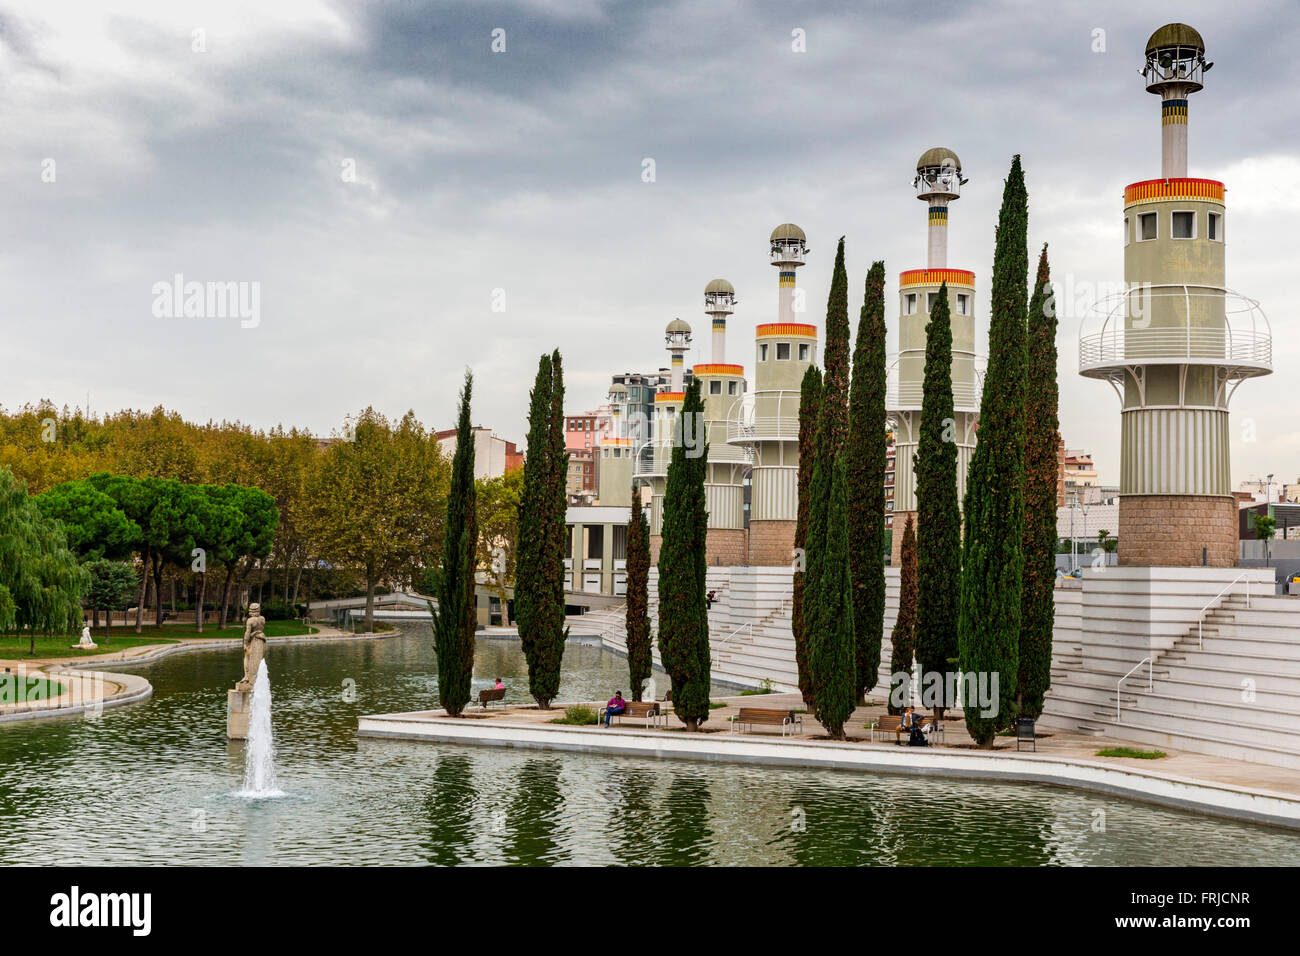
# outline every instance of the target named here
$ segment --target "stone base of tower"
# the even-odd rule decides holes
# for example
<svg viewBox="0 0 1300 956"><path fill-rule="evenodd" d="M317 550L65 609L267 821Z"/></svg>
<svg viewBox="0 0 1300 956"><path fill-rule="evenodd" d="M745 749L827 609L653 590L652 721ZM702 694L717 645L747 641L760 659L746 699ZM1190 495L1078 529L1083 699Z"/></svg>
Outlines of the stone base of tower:
<svg viewBox="0 0 1300 956"><path fill-rule="evenodd" d="M748 545L746 531L742 529L708 529L706 536L706 557L708 566L742 566L748 564L747 549Z"/></svg>
<svg viewBox="0 0 1300 956"><path fill-rule="evenodd" d="M663 539L662 535L650 535L649 539L650 561L651 567L657 567Z"/></svg>
<svg viewBox="0 0 1300 956"><path fill-rule="evenodd" d="M748 561L749 565L767 567L788 566L792 564L796 522L792 520L751 520L749 528L749 552Z"/></svg>
<svg viewBox="0 0 1300 956"><path fill-rule="evenodd" d="M901 555L903 538L907 520L910 516L913 522L914 534L917 527L917 512L894 511L891 526L891 556L890 567L901 567L902 562Z"/></svg>
<svg viewBox="0 0 1300 956"><path fill-rule="evenodd" d="M1238 515L1235 499L1224 496L1183 495L1122 495L1120 499L1118 537L1118 564L1124 566L1149 567L1235 567L1238 561Z"/></svg>

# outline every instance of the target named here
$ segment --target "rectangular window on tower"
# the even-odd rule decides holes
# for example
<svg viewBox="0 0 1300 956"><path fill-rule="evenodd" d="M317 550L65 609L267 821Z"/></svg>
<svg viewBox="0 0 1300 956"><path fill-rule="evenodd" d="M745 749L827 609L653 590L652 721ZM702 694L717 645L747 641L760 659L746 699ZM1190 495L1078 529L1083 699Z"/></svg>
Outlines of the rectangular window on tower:
<svg viewBox="0 0 1300 956"><path fill-rule="evenodd" d="M810 346L806 343L800 343L798 347L798 359L802 362L806 362L810 360Z"/></svg>
<svg viewBox="0 0 1300 956"><path fill-rule="evenodd" d="M733 396L737 394L737 381L728 381L728 394Z"/></svg>
<svg viewBox="0 0 1300 956"><path fill-rule="evenodd" d="M913 314L916 312L917 302L917 295L914 293L910 293L904 296L904 314Z"/></svg>
<svg viewBox="0 0 1300 956"><path fill-rule="evenodd" d="M1195 239L1195 213L1191 211L1173 211L1172 216L1172 225L1171 236L1175 239Z"/></svg>
<svg viewBox="0 0 1300 956"><path fill-rule="evenodd" d="M709 383L709 394L714 395L722 395L722 382L719 380L711 380Z"/></svg>
<svg viewBox="0 0 1300 956"><path fill-rule="evenodd" d="M956 297L957 307L957 314L965 316L971 314L970 307L970 295L965 293L958 293Z"/></svg>
<svg viewBox="0 0 1300 956"><path fill-rule="evenodd" d="M768 360L768 345L764 343L759 345L759 360L764 362Z"/></svg>
<svg viewBox="0 0 1300 956"><path fill-rule="evenodd" d="M933 310L938 297L937 292L930 292L932 293L927 293L926 306L927 313L931 313Z"/></svg>
<svg viewBox="0 0 1300 956"><path fill-rule="evenodd" d="M1138 241L1148 241L1157 239L1157 214L1154 212L1140 214L1138 218Z"/></svg>
<svg viewBox="0 0 1300 956"><path fill-rule="evenodd" d="M1126 216L1123 221L1124 236L1123 243L1126 247L1129 243L1131 234L1130 218Z"/></svg>
<svg viewBox="0 0 1300 956"><path fill-rule="evenodd" d="M1221 215L1216 213L1208 213L1207 235L1207 239L1211 241L1222 241L1222 230Z"/></svg>
<svg viewBox="0 0 1300 956"><path fill-rule="evenodd" d="M780 361L790 360L790 343L777 343L776 350L776 359Z"/></svg>

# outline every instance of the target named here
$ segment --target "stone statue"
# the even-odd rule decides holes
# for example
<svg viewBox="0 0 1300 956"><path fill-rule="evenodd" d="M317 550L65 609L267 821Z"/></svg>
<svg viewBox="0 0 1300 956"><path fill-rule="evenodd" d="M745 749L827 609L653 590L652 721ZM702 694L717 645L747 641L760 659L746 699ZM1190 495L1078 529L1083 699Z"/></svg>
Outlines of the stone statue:
<svg viewBox="0 0 1300 956"><path fill-rule="evenodd" d="M94 649L98 646L93 640L91 633L90 628L88 623L83 622L83 628L78 648L87 649Z"/></svg>
<svg viewBox="0 0 1300 956"><path fill-rule="evenodd" d="M236 684L236 691L251 692L255 683L259 666L264 658L266 638L264 631L265 619L260 613L260 604L251 602L243 636L244 655L243 662L244 667L242 679Z"/></svg>

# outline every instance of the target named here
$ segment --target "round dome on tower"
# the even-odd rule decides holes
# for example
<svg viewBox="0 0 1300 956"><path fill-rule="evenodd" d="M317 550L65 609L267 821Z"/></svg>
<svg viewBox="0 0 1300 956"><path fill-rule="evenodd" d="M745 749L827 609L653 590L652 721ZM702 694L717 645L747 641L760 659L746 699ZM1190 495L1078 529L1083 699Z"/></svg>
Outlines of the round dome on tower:
<svg viewBox="0 0 1300 956"><path fill-rule="evenodd" d="M918 160L916 167L918 171L929 168L950 166L960 172L962 167L959 157L952 150L942 147L934 147L924 152Z"/></svg>
<svg viewBox="0 0 1300 956"><path fill-rule="evenodd" d="M690 325L680 318L674 318L666 327L665 334L683 333L688 334L692 331Z"/></svg>
<svg viewBox="0 0 1300 956"><path fill-rule="evenodd" d="M784 223L776 227L771 234L770 241L774 242L781 241L788 241L792 240L802 242L806 242L806 236L803 230L798 226L792 223Z"/></svg>
<svg viewBox="0 0 1300 956"><path fill-rule="evenodd" d="M1149 55L1160 49L1175 47L1190 48L1199 53L1204 53L1205 49L1203 40L1199 32L1190 26L1182 23L1170 23L1159 28L1151 36L1147 42L1145 52Z"/></svg>
<svg viewBox="0 0 1300 956"><path fill-rule="evenodd" d="M734 295L735 290L731 283L724 279L715 279L708 283L705 290L705 295L714 295L719 294Z"/></svg>
<svg viewBox="0 0 1300 956"><path fill-rule="evenodd" d="M623 395L627 395L628 389L622 383L613 383L609 389L608 393L610 396Z"/></svg>

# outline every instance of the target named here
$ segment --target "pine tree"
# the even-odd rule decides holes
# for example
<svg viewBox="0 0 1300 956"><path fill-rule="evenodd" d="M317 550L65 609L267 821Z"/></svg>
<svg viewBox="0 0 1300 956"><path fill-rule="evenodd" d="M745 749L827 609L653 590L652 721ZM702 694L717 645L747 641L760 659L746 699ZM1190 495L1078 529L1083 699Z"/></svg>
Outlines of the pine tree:
<svg viewBox="0 0 1300 956"><path fill-rule="evenodd" d="M855 637L852 584L849 556L848 499L844 453L834 459L827 503L824 548L819 564L817 602L819 609L819 639L813 644L816 706L815 715L832 739L844 739L844 725L852 715L857 699L855 664Z"/></svg>
<svg viewBox="0 0 1300 956"><path fill-rule="evenodd" d="M802 380L799 413L798 506L794 545L798 552L793 578L792 601L792 622L799 689L805 702L811 706L813 699L812 677L807 652L807 633L805 607L807 547L812 477L816 462L815 441L822 391L822 376L819 367L809 365Z"/></svg>
<svg viewBox="0 0 1300 956"><path fill-rule="evenodd" d="M848 284L845 263L844 237L841 237L838 244L827 308L823 385L824 397L819 424L818 445L830 479L834 459L844 448L848 432L850 333L848 317Z"/></svg>
<svg viewBox="0 0 1300 956"><path fill-rule="evenodd" d="M652 676L652 663L650 621L648 611L648 574L650 565L649 528L643 512L639 490L633 487L631 516L626 535L626 644L631 694L634 701L641 701L643 684Z"/></svg>
<svg viewBox="0 0 1300 956"><path fill-rule="evenodd" d="M891 675L907 674L910 681L916 644L919 589L917 541L912 515L908 514L902 538L900 558L900 595L898 615L891 635ZM900 706L894 702L891 684L891 694L888 709L889 714L902 713L910 694Z"/></svg>
<svg viewBox="0 0 1300 956"><path fill-rule="evenodd" d="M429 604L433 620L434 642L437 660L440 703L450 716L459 716L469 700L474 657L476 624L475 561L477 542L476 503L474 478L475 438L471 425L472 373L467 371L460 397L456 449L453 457L437 605Z"/></svg>
<svg viewBox="0 0 1300 956"><path fill-rule="evenodd" d="M959 622L959 654L963 673L998 689L987 716L969 696L964 709L968 732L980 747L991 748L996 732L1010 722L1018 684L1023 566L1025 417L1027 361L1027 198L1020 158L1017 154L1006 181L996 234L991 301L989 360L982 393L979 439L967 481Z"/></svg>
<svg viewBox="0 0 1300 956"><path fill-rule="evenodd" d="M885 609L884 534L886 451L886 335L884 301L885 270L883 261L876 261L868 272L864 299L856 338L850 390L850 426L846 445L847 453L848 510L854 609L856 692L861 701L878 683Z"/></svg>
<svg viewBox="0 0 1300 956"><path fill-rule="evenodd" d="M558 695L563 654L569 631L564 625L565 605L564 571L567 503L566 487L569 456L566 450L563 371L561 353L556 349L551 356L552 376L547 450L549 483L542 504L544 516L539 583L542 602L535 652L536 668L530 668L530 692L544 711Z"/></svg>
<svg viewBox="0 0 1300 956"><path fill-rule="evenodd" d="M941 287L927 327L921 417L916 466L918 603L916 627L916 655L922 675L949 672L958 653L958 629L959 589L962 541L961 518L957 488L958 453L952 382L952 331L946 282ZM956 703L945 699L944 706Z"/></svg>
<svg viewBox="0 0 1300 956"><path fill-rule="evenodd" d="M687 449L682 430L703 420L703 402L698 379L687 388L681 412L674 423L674 442L667 477L663 507L663 533L658 565L659 629L658 639L662 663L670 678L674 712L690 731L698 730L708 717L711 670L708 623L705 596L707 511L704 486L707 458L707 443Z"/></svg>
<svg viewBox="0 0 1300 956"><path fill-rule="evenodd" d="M1045 693L1049 686L1054 613L1056 526L1059 433L1056 335L1057 323L1046 244L1041 253L1027 320L1028 360L1026 404L1024 574L1022 590L1022 618L1019 642L1018 710L1023 715L1037 718L1042 712Z"/></svg>

